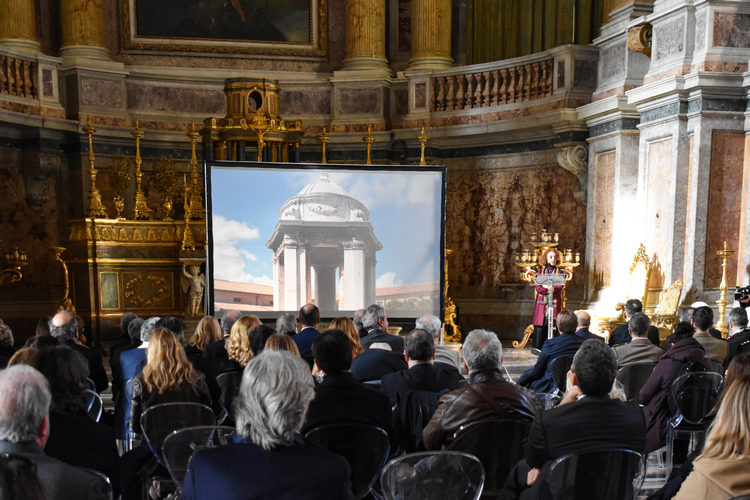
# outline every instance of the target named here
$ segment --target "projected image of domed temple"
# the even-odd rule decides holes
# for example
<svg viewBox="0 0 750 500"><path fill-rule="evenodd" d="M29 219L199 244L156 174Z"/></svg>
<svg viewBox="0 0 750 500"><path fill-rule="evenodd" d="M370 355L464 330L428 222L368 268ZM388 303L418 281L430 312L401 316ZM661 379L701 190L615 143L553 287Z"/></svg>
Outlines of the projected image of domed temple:
<svg viewBox="0 0 750 500"><path fill-rule="evenodd" d="M354 310L375 302L376 294L376 252L383 248L375 233L369 217L369 210L362 202L350 196L339 186L331 181L327 173L323 173L317 181L306 186L295 196L284 202L279 210L279 218L266 245L273 253L273 304L280 310L296 310L308 302L315 302L322 311L345 310Z"/></svg>

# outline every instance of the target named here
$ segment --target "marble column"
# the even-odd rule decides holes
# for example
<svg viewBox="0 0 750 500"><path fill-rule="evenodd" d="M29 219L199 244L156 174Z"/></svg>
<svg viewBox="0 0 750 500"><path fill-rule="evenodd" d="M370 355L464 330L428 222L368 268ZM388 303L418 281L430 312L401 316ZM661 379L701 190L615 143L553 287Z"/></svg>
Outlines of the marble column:
<svg viewBox="0 0 750 500"><path fill-rule="evenodd" d="M293 311L299 309L300 305L298 301L299 278L298 261L298 248L296 242L285 236L283 246L283 250L284 266L283 299L282 309Z"/></svg>
<svg viewBox="0 0 750 500"><path fill-rule="evenodd" d="M346 57L344 61L343 70L388 70L388 62L385 55L385 0L346 0Z"/></svg>
<svg viewBox="0 0 750 500"><path fill-rule="evenodd" d="M317 305L321 311L332 311L336 310L336 288L335 267L327 266L314 266L314 272L316 277L315 286L315 294L317 301Z"/></svg>
<svg viewBox="0 0 750 500"><path fill-rule="evenodd" d="M353 240L343 244L344 252L344 260L343 267L345 271L341 302L340 307L343 310L354 310L365 306L365 245L360 241Z"/></svg>
<svg viewBox="0 0 750 500"><path fill-rule="evenodd" d="M281 298L280 294L281 290L280 282L282 275L282 271L279 260L279 254L275 253L273 257L273 306L277 309L281 309Z"/></svg>
<svg viewBox="0 0 750 500"><path fill-rule="evenodd" d="M0 3L0 47L8 48L21 51L35 53L39 51L41 47L36 30L36 12L34 0L2 0Z"/></svg>
<svg viewBox="0 0 750 500"><path fill-rule="evenodd" d="M102 7L102 0L61 0L60 5L62 33L61 56L65 59L73 57L100 58L109 59L109 52L106 48L104 15Z"/></svg>
<svg viewBox="0 0 750 500"><path fill-rule="evenodd" d="M412 52L408 70L423 70L442 69L451 67L453 62L451 55L451 0L412 0L412 18L411 41Z"/></svg>

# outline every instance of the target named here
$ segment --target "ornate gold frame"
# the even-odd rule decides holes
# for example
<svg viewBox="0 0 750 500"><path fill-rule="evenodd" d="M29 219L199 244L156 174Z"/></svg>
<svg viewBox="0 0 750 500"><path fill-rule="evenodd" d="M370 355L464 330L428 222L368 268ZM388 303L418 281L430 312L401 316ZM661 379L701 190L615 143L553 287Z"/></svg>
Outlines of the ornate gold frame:
<svg viewBox="0 0 750 500"><path fill-rule="evenodd" d="M121 0L122 12L122 23L121 32L125 51L144 51L185 52L219 54L250 54L278 56L295 56L303 58L324 58L327 53L327 0L309 0L310 10L310 37L308 42L290 42L243 40L234 40L206 38L162 38L138 36L136 30L135 0Z"/></svg>

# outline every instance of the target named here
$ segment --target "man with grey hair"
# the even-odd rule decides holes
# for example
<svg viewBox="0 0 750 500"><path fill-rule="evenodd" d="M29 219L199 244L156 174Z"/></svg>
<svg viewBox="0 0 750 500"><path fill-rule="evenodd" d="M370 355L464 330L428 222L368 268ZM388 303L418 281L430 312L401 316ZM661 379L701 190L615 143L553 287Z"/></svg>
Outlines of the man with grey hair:
<svg viewBox="0 0 750 500"><path fill-rule="evenodd" d="M290 312L285 312L278 317L276 321L276 329L278 333L286 334L293 337L297 332L297 317L294 313Z"/></svg>
<svg viewBox="0 0 750 500"><path fill-rule="evenodd" d="M200 450L190 460L181 497L185 500L215 499L234 500L258 498L291 499L295 498L352 499L349 467L345 459L310 444L299 437L307 409L314 395L314 385L308 368L302 360L286 351L265 350L251 360L244 371L236 403L236 431L239 437L225 446Z"/></svg>
<svg viewBox="0 0 750 500"><path fill-rule="evenodd" d="M626 323L618 326L612 331L609 340L609 345L612 346L628 343L632 340L628 332L628 328L627 323L634 313L643 312L643 305L641 301L637 299L630 299L625 304L623 310L623 315ZM659 330L651 324L648 331L647 337L650 342L656 346L660 346Z"/></svg>
<svg viewBox="0 0 750 500"><path fill-rule="evenodd" d="M444 445L450 444L454 433L460 426L489 417L498 417L531 422L536 414L536 407L534 403L521 388L505 379L502 369L502 346L496 334L486 330L471 330L466 338L463 346L464 362L469 372L469 385L449 393L441 397L438 407L423 432L424 445L429 449L439 449Z"/></svg>
<svg viewBox="0 0 750 500"><path fill-rule="evenodd" d="M365 309L359 309L354 312L352 319L355 326L360 336L360 340L369 334L362 324L362 318L365 312Z"/></svg>
<svg viewBox="0 0 750 500"><path fill-rule="evenodd" d="M415 325L415 329L419 329L424 330L431 334L435 343L435 361L451 365L460 370L461 366L459 353L440 343L440 335L442 328L442 322L438 317L431 314L425 314L416 319Z"/></svg>
<svg viewBox="0 0 750 500"><path fill-rule="evenodd" d="M47 381L44 376L35 369L27 365L15 365L0 372L0 453L15 454L26 458L35 464L37 474L50 500L83 499L108 499L108 483L98 476L45 455L43 451L50 434L49 415L51 396Z"/></svg>
<svg viewBox="0 0 750 500"><path fill-rule="evenodd" d="M80 343L79 328L78 323L74 315L67 311L60 311L52 317L49 322L50 332L53 337L57 338L60 344L76 350L84 356L88 362L91 380L93 380L97 392L101 393L107 389L108 385L108 378L104 368L101 356L97 350L85 346Z"/></svg>
<svg viewBox="0 0 750 500"><path fill-rule="evenodd" d="M750 329L748 329L748 321L747 310L742 307L736 307L731 309L728 314L729 334L727 341L728 347L728 355L725 363L726 367L738 353L750 350Z"/></svg>
<svg viewBox="0 0 750 500"><path fill-rule="evenodd" d="M613 348L616 356L619 367L635 363L641 363L645 362L656 363L664 353L662 349L652 344L646 336L650 325L650 321L647 315L641 312L633 314L628 323L628 330L632 338L631 342L624 344L618 345Z"/></svg>
<svg viewBox="0 0 750 500"><path fill-rule="evenodd" d="M383 307L377 304L373 304L366 308L362 318L363 327L368 332L365 338L360 340L361 345L365 351L369 349L370 345L377 342L384 342L390 345L393 352L400 353L404 351L404 345L403 340L400 336L388 334L388 329L389 325L386 313Z"/></svg>

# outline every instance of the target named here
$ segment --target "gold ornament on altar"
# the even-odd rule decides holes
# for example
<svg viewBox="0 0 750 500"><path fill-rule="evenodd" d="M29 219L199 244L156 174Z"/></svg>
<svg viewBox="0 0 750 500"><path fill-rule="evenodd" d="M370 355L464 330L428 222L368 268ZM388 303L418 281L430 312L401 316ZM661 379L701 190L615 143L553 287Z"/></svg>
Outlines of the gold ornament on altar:
<svg viewBox="0 0 750 500"><path fill-rule="evenodd" d="M110 184L114 193L113 202L116 214L115 219L124 220L123 213L125 206L125 195L130 184L131 179L130 172L130 159L119 152L113 156L111 165L109 171Z"/></svg>
<svg viewBox="0 0 750 500"><path fill-rule="evenodd" d="M371 149L373 142L374 144L375 139L372 135L372 126L368 124L367 135L362 138L363 142L366 144L366 164L372 164L371 157Z"/></svg>
<svg viewBox="0 0 750 500"><path fill-rule="evenodd" d="M69 296L69 292L70 288L69 283L69 275L68 268L65 262L62 260L61 255L67 248L59 246L55 246L51 248L55 254L55 260L62 266L64 281L64 291L63 296L57 310L58 312L63 310L71 312L72 314L76 314L76 310Z"/></svg>
<svg viewBox="0 0 750 500"><path fill-rule="evenodd" d="M724 241L722 248L715 253L722 258L722 277L720 285L720 298L715 302L719 307L719 320L716 324L716 328L721 332L724 338L727 338L728 329L725 320L725 313L728 302L726 298L728 286L727 285L727 259L736 252L732 250L728 250L727 241Z"/></svg>
<svg viewBox="0 0 750 500"><path fill-rule="evenodd" d="M162 204L162 220L168 222L173 220L171 216L173 205L173 198L177 177L176 167L172 159L162 156L154 159L154 184L164 196Z"/></svg>
<svg viewBox="0 0 750 500"><path fill-rule="evenodd" d="M196 250L196 244L189 221L189 210L186 208L184 218L183 235L181 245L181 250ZM189 203L188 198L188 189L187 180L185 176L183 191L183 198L185 207L187 207Z"/></svg>
<svg viewBox="0 0 750 500"><path fill-rule="evenodd" d="M423 126L420 130L420 135L416 138L419 142L420 146L420 165L426 165L425 155L425 151L426 143L431 138L425 135L425 129Z"/></svg>
<svg viewBox="0 0 750 500"><path fill-rule="evenodd" d="M558 249L559 239L559 233L549 231L544 227L540 234L532 233L530 239L530 248L523 248L515 257L515 265L519 268L521 280L530 284L535 282L536 270L546 265L546 257L550 249L554 250L557 255L557 265L566 275L566 283L572 280L575 267L580 266L580 253L569 248L565 249ZM521 342L513 341L512 347L517 348L525 347L533 331L533 327L525 329L524 336ZM567 300L565 286L562 290L562 300L561 309L565 309Z"/></svg>
<svg viewBox="0 0 750 500"><path fill-rule="evenodd" d="M326 152L327 150L327 143L331 138L327 135L327 131L326 127L324 127L321 134L318 137L322 145L322 158L321 163L326 164L327 162Z"/></svg>
<svg viewBox="0 0 750 500"><path fill-rule="evenodd" d="M145 194L142 189L142 181L143 173L141 168L142 164L140 149L140 139L144 136L144 131L139 128L139 122L136 120L134 127L131 133L136 140L136 155L135 159L136 167L136 185L135 202L133 218L137 220L142 219L149 219L152 211L148 206Z"/></svg>
<svg viewBox="0 0 750 500"><path fill-rule="evenodd" d="M16 283L22 280L23 276L23 268L28 265L28 256L26 252L17 247L13 247L6 252L5 251L3 266L0 272L0 284L12 283Z"/></svg>
<svg viewBox="0 0 750 500"><path fill-rule="evenodd" d="M444 342L455 342L460 344L462 337L458 324L455 321L457 316L456 311L456 306L452 299L448 295L449 284L448 275L448 256L452 254L454 250L446 249L445 252L444 266L445 278L445 294L444 301L445 305L444 310L444 327L451 326L454 333L450 336L446 335L444 337Z"/></svg>
<svg viewBox="0 0 750 500"><path fill-rule="evenodd" d="M89 217L94 218L107 216L106 211L96 185L97 170L95 168L95 159L93 149L92 136L96 130L91 124L89 120L86 126L83 127L83 131L88 135L88 149L89 171L90 182L89 193Z"/></svg>
<svg viewBox="0 0 750 500"><path fill-rule="evenodd" d="M203 207L203 202L198 180L198 173L197 169L198 164L196 152L196 142L198 134L195 128L195 124L191 122L191 127L187 134L191 142L191 159L190 163L191 167L190 177L191 181L190 196L190 203L184 207L187 214L186 219L193 220L205 220L205 211Z"/></svg>

